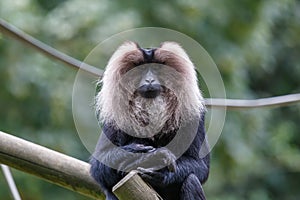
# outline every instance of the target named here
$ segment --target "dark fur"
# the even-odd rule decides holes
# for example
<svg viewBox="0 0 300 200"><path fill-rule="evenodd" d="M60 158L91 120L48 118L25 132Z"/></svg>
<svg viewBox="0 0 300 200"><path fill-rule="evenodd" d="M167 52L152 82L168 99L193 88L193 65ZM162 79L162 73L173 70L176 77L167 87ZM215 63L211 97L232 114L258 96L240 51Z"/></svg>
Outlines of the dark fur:
<svg viewBox="0 0 300 200"><path fill-rule="evenodd" d="M162 197L165 200L175 200L179 199L190 200L198 200L205 199L201 185L207 180L209 172L209 155L205 156L203 159L199 158L200 147L204 141L206 144L204 124L204 116L202 115L196 136L188 149L180 158L176 160L176 171L171 173L167 167L165 167L152 173L143 175L142 176ZM108 145L106 140L102 135L98 142L96 150L90 161L91 165L91 174L100 185L108 200L114 200L118 199L112 194L112 187L126 175L124 172L113 169L99 162L95 157L99 156L100 151L102 156L108 157L104 159L114 159L110 162L122 163L125 165L133 164L132 167L143 165L145 161L138 157L128 157L124 158L124 153L118 149ZM153 151L153 153L157 153L162 150L167 151L164 147L173 137L174 133L164 134L172 137L159 138L159 140L141 139L130 136L120 130L117 130L108 124L105 124L102 132L116 145L127 151L134 152ZM145 148L138 149L136 144L142 144ZM124 163L124 159L129 161Z"/></svg>

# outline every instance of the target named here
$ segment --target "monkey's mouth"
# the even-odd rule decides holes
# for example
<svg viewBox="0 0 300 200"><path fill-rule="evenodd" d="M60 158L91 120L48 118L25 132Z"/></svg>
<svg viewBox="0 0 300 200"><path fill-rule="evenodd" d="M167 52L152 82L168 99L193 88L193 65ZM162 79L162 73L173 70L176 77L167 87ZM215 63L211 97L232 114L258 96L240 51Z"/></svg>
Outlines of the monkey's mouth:
<svg viewBox="0 0 300 200"><path fill-rule="evenodd" d="M142 97L147 98L155 98L160 95L160 94L162 90L162 88L160 84L147 84L140 86L137 90L137 91Z"/></svg>

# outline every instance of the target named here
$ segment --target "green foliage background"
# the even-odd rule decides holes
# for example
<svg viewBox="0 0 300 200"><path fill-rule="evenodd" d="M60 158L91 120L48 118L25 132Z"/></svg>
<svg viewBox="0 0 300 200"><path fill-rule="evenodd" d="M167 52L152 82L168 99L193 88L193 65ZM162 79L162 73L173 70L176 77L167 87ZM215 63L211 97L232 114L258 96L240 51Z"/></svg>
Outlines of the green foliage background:
<svg viewBox="0 0 300 200"><path fill-rule="evenodd" d="M209 0L200 1L196 0L153 1L135 0L128 1L118 0L89 0L85 1L77 0L18 0L12 1L0 0L0 17L50 45L82 61L92 48L100 42L113 34L132 28L150 26L170 28L184 33L196 40L208 51L218 66L223 78L228 98L259 98L300 92L300 2L295 0L229 0L225 1ZM289 106L269 109L256 109L241 111L228 111L224 129L220 138L212 153L211 173L208 183L204 186L208 199L236 200L240 199L271 200L281 199L295 200L300 198L300 104ZM72 89L76 72L57 61L51 60L12 39L0 34L0 129L4 131L78 158L87 161L89 154L80 141L73 124L71 104ZM12 170L23 199L86 199L84 197L21 172ZM12 199L2 174L0 174L0 199Z"/></svg>

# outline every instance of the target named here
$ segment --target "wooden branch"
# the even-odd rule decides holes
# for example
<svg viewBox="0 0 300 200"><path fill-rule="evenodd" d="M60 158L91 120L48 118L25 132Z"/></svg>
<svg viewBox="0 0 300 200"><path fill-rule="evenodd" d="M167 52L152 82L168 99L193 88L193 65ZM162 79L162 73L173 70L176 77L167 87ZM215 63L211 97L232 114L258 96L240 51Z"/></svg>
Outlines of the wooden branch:
<svg viewBox="0 0 300 200"><path fill-rule="evenodd" d="M0 163L2 163L17 169L39 177L53 183L84 195L96 199L105 199L104 195L100 191L99 187L89 174L90 165L87 163L79 160L35 144L5 133L0 131Z"/></svg>
<svg viewBox="0 0 300 200"><path fill-rule="evenodd" d="M145 183L137 173L139 173L136 171L132 171L127 175L118 183L113 187L113 193L117 196L119 200L142 200L140 199L147 200L162 200L162 199L150 186Z"/></svg>

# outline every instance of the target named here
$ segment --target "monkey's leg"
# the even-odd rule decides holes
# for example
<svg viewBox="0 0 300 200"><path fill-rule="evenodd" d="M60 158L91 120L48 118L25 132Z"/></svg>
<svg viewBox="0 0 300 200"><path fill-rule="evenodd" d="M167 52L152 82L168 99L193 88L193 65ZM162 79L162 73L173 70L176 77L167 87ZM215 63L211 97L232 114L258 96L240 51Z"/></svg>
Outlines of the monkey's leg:
<svg viewBox="0 0 300 200"><path fill-rule="evenodd" d="M199 180L194 174L190 174L185 180L182 186L181 191L180 200L206 200L202 186Z"/></svg>

